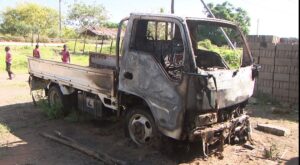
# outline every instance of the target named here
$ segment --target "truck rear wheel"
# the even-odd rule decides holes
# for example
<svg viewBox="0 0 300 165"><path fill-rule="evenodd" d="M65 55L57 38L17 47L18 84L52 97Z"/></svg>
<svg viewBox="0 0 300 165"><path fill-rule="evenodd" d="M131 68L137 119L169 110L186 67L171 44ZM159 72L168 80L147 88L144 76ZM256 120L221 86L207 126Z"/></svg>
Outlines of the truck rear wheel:
<svg viewBox="0 0 300 165"><path fill-rule="evenodd" d="M48 92L48 98L49 106L55 108L59 108L57 109L62 110L65 115L68 113L68 109L69 107L67 105L67 100L68 102L67 96L64 96L58 86L54 86L50 87L50 88Z"/></svg>
<svg viewBox="0 0 300 165"><path fill-rule="evenodd" d="M126 117L126 133L132 140L135 143L139 146L150 145L154 144L156 142L158 133L157 130L154 120L151 114L147 111L143 110L139 108L135 108L129 111Z"/></svg>

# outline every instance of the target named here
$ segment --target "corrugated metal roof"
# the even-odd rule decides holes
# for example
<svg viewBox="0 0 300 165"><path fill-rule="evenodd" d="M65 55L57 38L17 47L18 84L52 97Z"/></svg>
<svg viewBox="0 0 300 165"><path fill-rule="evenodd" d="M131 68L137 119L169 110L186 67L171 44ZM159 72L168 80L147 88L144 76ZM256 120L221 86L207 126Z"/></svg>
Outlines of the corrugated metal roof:
<svg viewBox="0 0 300 165"><path fill-rule="evenodd" d="M82 29L78 32L82 34L88 33L87 34L87 35L94 36L107 36L115 38L117 35L118 28L117 30L117 28L113 28L112 30L112 28L100 27L86 27Z"/></svg>

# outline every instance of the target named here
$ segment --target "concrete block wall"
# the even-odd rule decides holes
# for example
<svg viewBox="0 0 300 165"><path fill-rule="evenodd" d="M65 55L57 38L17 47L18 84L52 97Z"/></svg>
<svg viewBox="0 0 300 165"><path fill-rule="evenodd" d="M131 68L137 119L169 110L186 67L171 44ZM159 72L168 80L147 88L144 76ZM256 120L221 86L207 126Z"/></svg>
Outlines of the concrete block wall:
<svg viewBox="0 0 300 165"><path fill-rule="evenodd" d="M299 47L298 43L281 43L279 38L274 36L264 36L266 37L258 36L248 36L248 42L253 56L256 63L260 65L261 67L258 80L257 80L255 88L255 94L261 92L269 95L275 99L283 103L298 103L299 95Z"/></svg>

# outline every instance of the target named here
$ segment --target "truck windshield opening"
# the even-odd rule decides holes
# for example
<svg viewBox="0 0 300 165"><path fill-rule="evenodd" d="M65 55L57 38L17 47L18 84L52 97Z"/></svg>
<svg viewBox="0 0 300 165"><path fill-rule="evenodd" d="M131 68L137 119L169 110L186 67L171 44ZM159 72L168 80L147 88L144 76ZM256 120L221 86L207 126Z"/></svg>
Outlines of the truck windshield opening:
<svg viewBox="0 0 300 165"><path fill-rule="evenodd" d="M234 26L228 26L218 23L207 22L203 21L189 20L187 23L189 30L193 49L195 57L196 64L198 68L206 70L225 69L237 69L241 66L245 66L245 63L250 64L250 60L248 52L241 34L238 28ZM228 37L228 40L222 31L223 30ZM229 45L233 44L234 48Z"/></svg>

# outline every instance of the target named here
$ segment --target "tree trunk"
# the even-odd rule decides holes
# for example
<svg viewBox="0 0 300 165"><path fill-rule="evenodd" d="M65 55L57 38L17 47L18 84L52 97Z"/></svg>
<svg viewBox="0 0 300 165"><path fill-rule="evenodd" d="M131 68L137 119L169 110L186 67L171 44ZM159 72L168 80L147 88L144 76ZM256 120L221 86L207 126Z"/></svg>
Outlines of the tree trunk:
<svg viewBox="0 0 300 165"><path fill-rule="evenodd" d="M87 31L86 29L84 40L83 50L82 54L86 53L85 52L85 47L87 35Z"/></svg>
<svg viewBox="0 0 300 165"><path fill-rule="evenodd" d="M103 43L104 39L103 35L102 37L101 46L100 50L100 54L102 51Z"/></svg>
<svg viewBox="0 0 300 165"><path fill-rule="evenodd" d="M98 43L98 39L100 38L96 37L96 45L95 52L97 52Z"/></svg>
<svg viewBox="0 0 300 165"><path fill-rule="evenodd" d="M113 39L112 39L110 47L110 55L112 51Z"/></svg>
<svg viewBox="0 0 300 165"><path fill-rule="evenodd" d="M75 41L73 53L76 53L76 46L78 37L79 37L81 36L76 36Z"/></svg>
<svg viewBox="0 0 300 165"><path fill-rule="evenodd" d="M40 34L38 32L37 44L38 46L39 42L39 38Z"/></svg>
<svg viewBox="0 0 300 165"><path fill-rule="evenodd" d="M34 33L32 31L32 38L31 42L32 40L31 44L33 47L34 37Z"/></svg>

